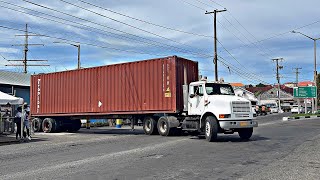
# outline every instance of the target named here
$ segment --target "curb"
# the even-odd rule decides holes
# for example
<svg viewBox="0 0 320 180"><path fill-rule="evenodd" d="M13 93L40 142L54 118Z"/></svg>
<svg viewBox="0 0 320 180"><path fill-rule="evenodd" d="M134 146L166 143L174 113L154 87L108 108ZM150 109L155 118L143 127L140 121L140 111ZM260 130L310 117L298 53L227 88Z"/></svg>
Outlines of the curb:
<svg viewBox="0 0 320 180"><path fill-rule="evenodd" d="M320 118L320 115L313 115L309 116L305 116L293 117L283 117L282 121L283 119L283 121L287 121L301 119L301 120L304 119L313 119Z"/></svg>

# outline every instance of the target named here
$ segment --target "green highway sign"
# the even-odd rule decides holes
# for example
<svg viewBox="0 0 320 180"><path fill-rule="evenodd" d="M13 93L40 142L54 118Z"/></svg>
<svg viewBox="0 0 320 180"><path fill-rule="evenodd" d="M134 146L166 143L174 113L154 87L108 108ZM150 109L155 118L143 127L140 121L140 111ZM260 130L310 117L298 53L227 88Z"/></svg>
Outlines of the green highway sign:
<svg viewBox="0 0 320 180"><path fill-rule="evenodd" d="M305 87L294 87L293 92L294 98L313 98L317 97L317 90L315 86L309 86Z"/></svg>

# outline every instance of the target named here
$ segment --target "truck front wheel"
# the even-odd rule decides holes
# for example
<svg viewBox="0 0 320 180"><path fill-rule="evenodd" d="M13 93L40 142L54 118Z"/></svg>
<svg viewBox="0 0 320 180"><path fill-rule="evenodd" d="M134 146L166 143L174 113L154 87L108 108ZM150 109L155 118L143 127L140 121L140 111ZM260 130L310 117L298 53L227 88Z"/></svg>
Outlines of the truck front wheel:
<svg viewBox="0 0 320 180"><path fill-rule="evenodd" d="M253 128L242 128L244 129L239 129L238 133L241 139L245 140L249 140L251 137L253 133Z"/></svg>
<svg viewBox="0 0 320 180"><path fill-rule="evenodd" d="M174 128L170 127L170 125L168 119L165 117L160 117L160 120L159 118L157 125L158 123L158 131L160 135L164 136L168 136L173 135L176 128Z"/></svg>
<svg viewBox="0 0 320 180"><path fill-rule="evenodd" d="M215 141L217 140L218 126L218 124L216 118L213 116L208 116L207 118L206 116L205 125L205 136L206 140L210 142Z"/></svg>
<svg viewBox="0 0 320 180"><path fill-rule="evenodd" d="M145 134L149 135L153 135L158 133L157 128L157 121L152 117L148 117L144 118L143 126L143 129L145 133Z"/></svg>

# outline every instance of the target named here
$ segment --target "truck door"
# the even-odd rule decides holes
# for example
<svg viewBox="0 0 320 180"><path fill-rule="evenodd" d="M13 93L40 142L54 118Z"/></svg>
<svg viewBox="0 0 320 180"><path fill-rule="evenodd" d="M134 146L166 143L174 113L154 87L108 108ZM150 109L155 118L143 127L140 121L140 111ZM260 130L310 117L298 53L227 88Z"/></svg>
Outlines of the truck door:
<svg viewBox="0 0 320 180"><path fill-rule="evenodd" d="M204 89L202 85L198 85L200 86L191 86L189 91L190 97L189 95L189 100L188 107L190 116L191 115L201 115L204 109Z"/></svg>

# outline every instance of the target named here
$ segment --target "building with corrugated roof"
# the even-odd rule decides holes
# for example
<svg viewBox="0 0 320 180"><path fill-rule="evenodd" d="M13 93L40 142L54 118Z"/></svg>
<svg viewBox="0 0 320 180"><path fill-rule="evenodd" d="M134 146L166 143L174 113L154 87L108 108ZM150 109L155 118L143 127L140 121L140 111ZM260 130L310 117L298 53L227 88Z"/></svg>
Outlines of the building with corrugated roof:
<svg viewBox="0 0 320 180"><path fill-rule="evenodd" d="M1 91L8 94L23 98L25 102L30 103L30 81L31 75L29 74L20 73L7 71L0 70L0 91Z"/></svg>

